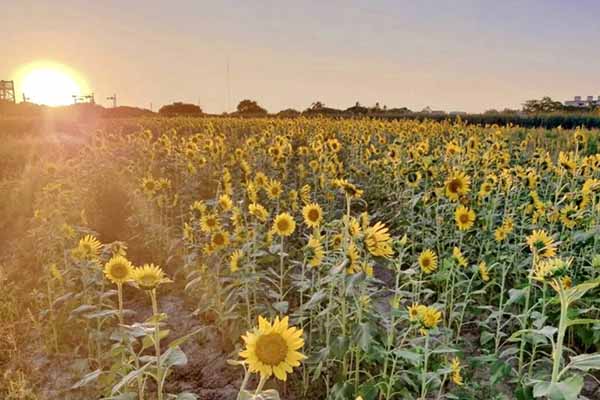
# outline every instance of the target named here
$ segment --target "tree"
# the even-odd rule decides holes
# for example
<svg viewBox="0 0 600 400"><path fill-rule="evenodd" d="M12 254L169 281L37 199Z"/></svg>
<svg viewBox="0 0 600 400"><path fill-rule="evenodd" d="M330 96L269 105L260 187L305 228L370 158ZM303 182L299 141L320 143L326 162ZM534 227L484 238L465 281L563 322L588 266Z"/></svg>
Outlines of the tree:
<svg viewBox="0 0 600 400"><path fill-rule="evenodd" d="M202 110L198 105L190 104L179 102L172 103L174 104L162 106L159 110L159 114L165 116L199 116L203 114Z"/></svg>
<svg viewBox="0 0 600 400"><path fill-rule="evenodd" d="M256 101L245 99L240 102L237 107L237 112L239 115L254 116L263 116L268 114L267 110L260 106Z"/></svg>
<svg viewBox="0 0 600 400"><path fill-rule="evenodd" d="M527 113L549 113L558 111L562 111L564 108L563 104L560 102L552 100L551 98L546 96L539 100L530 100L526 101L523 105L523 111Z"/></svg>

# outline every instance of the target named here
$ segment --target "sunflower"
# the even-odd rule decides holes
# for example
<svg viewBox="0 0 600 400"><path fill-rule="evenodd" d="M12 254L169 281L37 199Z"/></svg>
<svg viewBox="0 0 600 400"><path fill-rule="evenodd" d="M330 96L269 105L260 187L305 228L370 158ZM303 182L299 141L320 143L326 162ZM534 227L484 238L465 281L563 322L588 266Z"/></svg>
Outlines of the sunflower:
<svg viewBox="0 0 600 400"><path fill-rule="evenodd" d="M143 178L142 181L142 187L144 191L145 192L149 195L153 195L159 188L158 182L151 177L147 177L149 178Z"/></svg>
<svg viewBox="0 0 600 400"><path fill-rule="evenodd" d="M274 179L268 183L266 190L267 188L267 195L271 200L275 200L279 198L282 192L282 186L280 182Z"/></svg>
<svg viewBox="0 0 600 400"><path fill-rule="evenodd" d="M420 172L416 171L410 171L406 176L406 182L409 187L416 188L419 184L422 178L422 176Z"/></svg>
<svg viewBox="0 0 600 400"><path fill-rule="evenodd" d="M208 213L204 215L203 215L200 220L200 226L201 230L208 233L217 230L219 227L219 221L216 215L212 213Z"/></svg>
<svg viewBox="0 0 600 400"><path fill-rule="evenodd" d="M445 183L445 191L446 195L450 200L457 201L460 197L469 193L470 187L470 178L461 172L453 175L448 178Z"/></svg>
<svg viewBox="0 0 600 400"><path fill-rule="evenodd" d="M424 336L428 330L437 327L437 326L441 320L441 312L433 307L420 304L413 304L407 308L408 314L410 322L417 323L420 327L420 331Z"/></svg>
<svg viewBox="0 0 600 400"><path fill-rule="evenodd" d="M358 199L363 195L364 191L360 189L355 185L351 183L345 179L335 179L333 182L333 186L338 188L344 191L347 196Z"/></svg>
<svg viewBox="0 0 600 400"><path fill-rule="evenodd" d="M92 260L96 259L99 255L102 245L93 235L87 235L79 241L78 246L74 249L73 254L75 257L84 260Z"/></svg>
<svg viewBox="0 0 600 400"><path fill-rule="evenodd" d="M453 250L453 256L459 266L463 267L467 267L468 266L468 262L464 255L459 247L454 247Z"/></svg>
<svg viewBox="0 0 600 400"><path fill-rule="evenodd" d="M531 251L536 253L538 256L547 258L552 257L556 255L556 244L550 236L545 230L534 230L532 234L527 237L527 243Z"/></svg>
<svg viewBox="0 0 600 400"><path fill-rule="evenodd" d="M459 385L459 386L463 385L463 379L461 375L461 371L462 367L460 361L457 357L454 357L451 362L450 368L452 372L451 378L454 384Z"/></svg>
<svg viewBox="0 0 600 400"><path fill-rule="evenodd" d="M489 270L485 261L481 261L478 267L479 273L481 278L483 282L487 282L490 280L489 271Z"/></svg>
<svg viewBox="0 0 600 400"><path fill-rule="evenodd" d="M294 232L296 225L295 221L289 213L281 213L275 217L273 225L273 229L278 235L283 236L290 236Z"/></svg>
<svg viewBox="0 0 600 400"><path fill-rule="evenodd" d="M345 271L349 274L353 274L360 271L360 265L359 263L360 259L360 255L357 247L354 242L350 242L346 250L345 254L348 261L348 265Z"/></svg>
<svg viewBox="0 0 600 400"><path fill-rule="evenodd" d="M461 206L456 209L455 214L455 220L458 228L462 231L470 229L473 225L475 221L476 216L474 211L466 206Z"/></svg>
<svg viewBox="0 0 600 400"><path fill-rule="evenodd" d="M419 255L418 262L420 267L424 273L429 274L437 270L438 260L437 255L430 249L426 249Z"/></svg>
<svg viewBox="0 0 600 400"><path fill-rule="evenodd" d="M478 194L478 198L481 200L487 197L491 194L493 187L492 183L490 181L486 181L481 184L480 189Z"/></svg>
<svg viewBox="0 0 600 400"><path fill-rule="evenodd" d="M331 247L335 249L339 248L341 246L343 239L343 235L341 234L336 234L331 237Z"/></svg>
<svg viewBox="0 0 600 400"><path fill-rule="evenodd" d="M257 218L260 221L265 223L268 218L269 214L265 207L258 203L251 203L248 207L249 214Z"/></svg>
<svg viewBox="0 0 600 400"><path fill-rule="evenodd" d="M124 257L120 255L113 257L106 263L103 271L107 279L116 284L122 284L126 282L131 280L133 276L133 268L131 263Z"/></svg>
<svg viewBox="0 0 600 400"><path fill-rule="evenodd" d="M267 378L274 374L278 380L286 381L288 373L292 373L293 367L298 367L306 357L298 351L304 344L302 337L304 330L288 326L288 318L287 316L280 320L278 316L272 324L261 316L259 318L259 327L246 333L242 338L245 343L245 349L239 353L240 357L244 358L250 372L254 373L259 372L262 378Z"/></svg>
<svg viewBox="0 0 600 400"><path fill-rule="evenodd" d="M572 229L576 226L577 222L577 212L578 210L576 206L571 203L563 208L560 212L560 220L563 225L568 229Z"/></svg>
<svg viewBox="0 0 600 400"><path fill-rule="evenodd" d="M377 222L374 226L368 227L365 231L364 239L367 250L374 256L389 257L394 254L391 244L391 238L388 232L388 228L381 222Z"/></svg>
<svg viewBox="0 0 600 400"><path fill-rule="evenodd" d="M230 210L233 206L233 202L230 196L226 194L224 194L219 197L218 202L219 207L224 211L226 211Z"/></svg>
<svg viewBox="0 0 600 400"><path fill-rule="evenodd" d="M211 237L211 244L213 248L213 250L217 250L222 248L228 245L229 243L229 236L226 231L219 230L215 232L214 232L212 236Z"/></svg>
<svg viewBox="0 0 600 400"><path fill-rule="evenodd" d="M316 238L311 236L308 242L307 247L310 253L308 258L309 260L309 265L314 268L318 267L322 262L325 254L323 246L320 241L320 240Z"/></svg>
<svg viewBox="0 0 600 400"><path fill-rule="evenodd" d="M318 227L321 223L323 219L323 212L319 204L315 203L311 203L304 206L302 210L303 217L306 225L312 228Z"/></svg>
<svg viewBox="0 0 600 400"><path fill-rule="evenodd" d="M166 277L164 273L160 267L153 264L146 264L141 267L135 268L133 270L133 279L142 289L146 290L150 290L155 289L159 285L163 283L168 283L172 281Z"/></svg>
<svg viewBox="0 0 600 400"><path fill-rule="evenodd" d="M230 256L229 262L230 270L233 274L234 273L239 270L240 263L243 258L244 254L241 250L235 250Z"/></svg>

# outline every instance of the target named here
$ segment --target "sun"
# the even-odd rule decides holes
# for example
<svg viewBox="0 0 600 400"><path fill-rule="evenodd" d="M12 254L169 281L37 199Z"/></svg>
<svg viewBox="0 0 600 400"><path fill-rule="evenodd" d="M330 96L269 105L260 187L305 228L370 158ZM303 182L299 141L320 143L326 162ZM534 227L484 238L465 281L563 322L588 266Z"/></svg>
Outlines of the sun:
<svg viewBox="0 0 600 400"><path fill-rule="evenodd" d="M85 86L85 82L80 78L76 72L61 64L49 62L38 62L22 67L19 73L20 79L20 85L23 95L29 102L51 106L69 105L73 103L73 96L80 96L84 94Z"/></svg>

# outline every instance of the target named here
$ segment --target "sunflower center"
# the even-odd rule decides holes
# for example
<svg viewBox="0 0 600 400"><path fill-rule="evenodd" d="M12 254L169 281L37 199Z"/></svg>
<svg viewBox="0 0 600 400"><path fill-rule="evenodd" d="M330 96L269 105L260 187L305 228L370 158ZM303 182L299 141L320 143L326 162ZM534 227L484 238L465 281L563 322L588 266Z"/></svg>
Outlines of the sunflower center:
<svg viewBox="0 0 600 400"><path fill-rule="evenodd" d="M288 350L287 344L284 338L280 334L274 333L260 336L256 343L256 354L258 359L263 363L270 366L275 366L285 361Z"/></svg>
<svg viewBox="0 0 600 400"><path fill-rule="evenodd" d="M469 221L469 216L465 213L464 213L459 216L459 218L460 222L464 224L468 223Z"/></svg>
<svg viewBox="0 0 600 400"><path fill-rule="evenodd" d="M431 259L427 258L423 258L425 259L422 259L422 263L423 267L429 267L431 264Z"/></svg>
<svg viewBox="0 0 600 400"><path fill-rule="evenodd" d="M126 266L124 264L118 263L117 264L113 264L110 270L111 275L115 278L118 279L122 279L126 278L128 274L128 270Z"/></svg>
<svg viewBox="0 0 600 400"><path fill-rule="evenodd" d="M215 234L213 241L215 245L216 245L220 246L224 244L224 238L222 234Z"/></svg>
<svg viewBox="0 0 600 400"><path fill-rule="evenodd" d="M145 274L138 278L138 281L142 287L151 287L155 286L157 281L157 277L155 275L151 274Z"/></svg>
<svg viewBox="0 0 600 400"><path fill-rule="evenodd" d="M449 184L448 186L449 190L452 193L457 193L461 186L460 182L456 179L453 179Z"/></svg>
<svg viewBox="0 0 600 400"><path fill-rule="evenodd" d="M290 225L289 226L289 221L285 219L280 219L277 223L277 227L280 232L284 232L288 230Z"/></svg>
<svg viewBox="0 0 600 400"><path fill-rule="evenodd" d="M534 246L538 251L543 250L546 246L546 244L541 240L537 240L534 244Z"/></svg>
<svg viewBox="0 0 600 400"><path fill-rule="evenodd" d="M319 211L316 209L310 209L308 213L308 219L313 222L317 221L319 218Z"/></svg>

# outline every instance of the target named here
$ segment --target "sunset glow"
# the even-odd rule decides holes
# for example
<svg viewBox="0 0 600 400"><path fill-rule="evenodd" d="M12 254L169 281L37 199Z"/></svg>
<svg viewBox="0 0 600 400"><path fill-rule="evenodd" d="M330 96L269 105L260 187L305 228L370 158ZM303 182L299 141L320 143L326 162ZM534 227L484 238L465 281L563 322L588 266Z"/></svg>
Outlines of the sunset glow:
<svg viewBox="0 0 600 400"><path fill-rule="evenodd" d="M84 83L76 74L67 67L54 63L35 63L22 68L21 73L20 86L24 94L30 102L52 106L66 105L73 103L73 96L81 96L84 91Z"/></svg>

